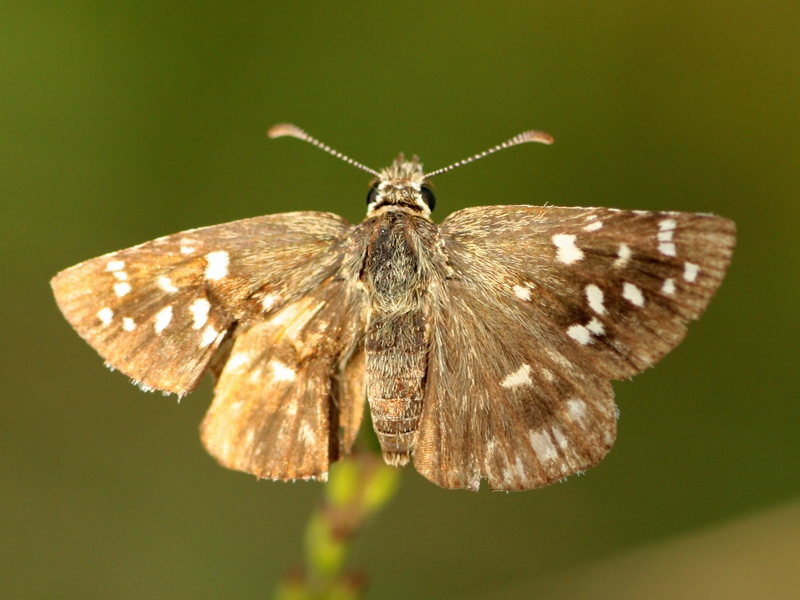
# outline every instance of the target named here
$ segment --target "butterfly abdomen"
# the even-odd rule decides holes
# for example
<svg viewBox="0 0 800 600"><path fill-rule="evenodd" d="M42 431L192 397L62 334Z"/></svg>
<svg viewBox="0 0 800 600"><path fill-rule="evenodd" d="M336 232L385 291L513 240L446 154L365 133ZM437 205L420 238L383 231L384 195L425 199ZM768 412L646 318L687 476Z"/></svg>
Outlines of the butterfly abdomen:
<svg viewBox="0 0 800 600"><path fill-rule="evenodd" d="M427 364L426 350L428 342L428 333L424 325L425 314L421 310L398 314L373 314L368 326L366 341L366 360L367 394L374 427L382 447L384 457L389 464L402 465L408 462L413 441L422 411L424 381Z"/></svg>
<svg viewBox="0 0 800 600"><path fill-rule="evenodd" d="M429 341L427 296L428 282L427 270L424 266L427 257L420 255L422 237L436 234L435 227L428 221L402 211L387 211L374 219L362 275L372 306L365 339L367 392L374 427L380 441L386 463L402 466L408 462L414 438L422 412L425 374L427 369L427 352Z"/></svg>

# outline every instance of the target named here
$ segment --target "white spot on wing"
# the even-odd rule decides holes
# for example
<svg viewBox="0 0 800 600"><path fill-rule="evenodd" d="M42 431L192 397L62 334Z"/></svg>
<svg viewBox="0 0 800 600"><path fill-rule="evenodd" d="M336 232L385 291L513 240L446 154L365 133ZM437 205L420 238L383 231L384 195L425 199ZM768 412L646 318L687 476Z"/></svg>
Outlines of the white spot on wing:
<svg viewBox="0 0 800 600"><path fill-rule="evenodd" d="M569 327L566 332L568 336L572 338L582 345L587 345L591 339L590 332L584 325L576 324Z"/></svg>
<svg viewBox="0 0 800 600"><path fill-rule="evenodd" d="M225 367L226 370L236 370L248 364L250 360L250 356L245 352L239 352L232 355L228 361Z"/></svg>
<svg viewBox="0 0 800 600"><path fill-rule="evenodd" d="M632 253L628 245L624 244L620 244L619 248L617 253L618 257L613 264L613 267L617 268L621 268L625 266L629 261L632 255Z"/></svg>
<svg viewBox="0 0 800 600"><path fill-rule="evenodd" d="M523 463L520 457L518 456L515 461L514 466L514 472L518 478L522 480L526 478L525 468Z"/></svg>
<svg viewBox="0 0 800 600"><path fill-rule="evenodd" d="M201 329L207 323L210 306L209 301L205 298L198 298L188 307L193 317L193 328L197 330Z"/></svg>
<svg viewBox="0 0 800 600"><path fill-rule="evenodd" d="M518 387L524 385L528 385L532 383L530 375L531 371L531 367L527 364L523 364L517 371L508 375L501 384L503 387L510 388Z"/></svg>
<svg viewBox="0 0 800 600"><path fill-rule="evenodd" d="M306 444L311 445L315 445L317 436L313 429L307 422L303 422L299 430L299 439Z"/></svg>
<svg viewBox="0 0 800 600"><path fill-rule="evenodd" d="M662 231L667 231L674 230L677 226L677 222L673 219L665 219L659 222L659 229Z"/></svg>
<svg viewBox="0 0 800 600"><path fill-rule="evenodd" d="M674 231L677 226L677 222L673 219L665 219L659 222L659 232L657 236L658 241L660 242L658 248L661 253L667 256L676 256L676 248L673 242L673 237Z"/></svg>
<svg viewBox="0 0 800 600"><path fill-rule="evenodd" d="M217 338L219 333L213 326L209 325L205 329L202 334L200 345L201 348L205 347L213 343Z"/></svg>
<svg viewBox="0 0 800 600"><path fill-rule="evenodd" d="M514 285L513 290L516 296L520 299L526 301L530 301L531 297L531 293L529 288L522 286L518 285Z"/></svg>
<svg viewBox="0 0 800 600"><path fill-rule="evenodd" d="M597 286L593 284L590 284L586 286L585 290L588 302L591 309L598 314L602 315L606 314L606 310L604 306L604 295L602 290Z"/></svg>
<svg viewBox="0 0 800 600"><path fill-rule="evenodd" d="M113 309L106 307L97 312L97 316L101 321L104 326L108 326L111 322L113 318L114 314Z"/></svg>
<svg viewBox="0 0 800 600"><path fill-rule="evenodd" d="M564 435L560 428L554 426L551 431L555 440L558 445L562 450L566 450L568 447L568 439Z"/></svg>
<svg viewBox="0 0 800 600"><path fill-rule="evenodd" d="M683 277L687 282L691 283L695 281L699 273L699 265L690 262L686 262L684 266L684 270Z"/></svg>
<svg viewBox="0 0 800 600"><path fill-rule="evenodd" d="M128 275L127 272L123 271L119 270L121 271L113 271L113 274L116 279L120 281L124 281L128 279Z"/></svg>
<svg viewBox="0 0 800 600"><path fill-rule="evenodd" d="M581 260L584 255L583 251L578 248L575 244L576 236L571 234L557 234L552 237L552 241L557 249L557 259L565 264L569 265Z"/></svg>
<svg viewBox="0 0 800 600"><path fill-rule="evenodd" d="M168 305L156 314L156 317L154 327L156 333L161 334L171 321L173 314L173 309L171 305Z"/></svg>
<svg viewBox="0 0 800 600"><path fill-rule="evenodd" d="M196 251L195 242L190 239L181 239L180 242L181 246L180 247L180 253L184 255L188 255L193 253Z"/></svg>
<svg viewBox="0 0 800 600"><path fill-rule="evenodd" d="M598 336L605 334L603 323L596 318L594 318L587 324L586 328L588 331Z"/></svg>
<svg viewBox="0 0 800 600"><path fill-rule="evenodd" d="M218 280L227 276L229 263L229 254L225 251L214 251L216 252L211 252L206 255L207 265L205 272L205 278L208 280Z"/></svg>
<svg viewBox="0 0 800 600"><path fill-rule="evenodd" d="M539 460L543 463L558 460L559 456L557 450L552 441L548 433L545 429L541 429L530 433L530 442L533 449Z"/></svg>
<svg viewBox="0 0 800 600"><path fill-rule="evenodd" d="M119 297L123 297L131 291L131 285L126 282L118 282L113 287L115 294Z"/></svg>
<svg viewBox="0 0 800 600"><path fill-rule="evenodd" d="M106 267L106 271L112 272L121 270L125 267L125 262L120 260L112 260L107 263Z"/></svg>
<svg viewBox="0 0 800 600"><path fill-rule="evenodd" d="M623 285L623 289L622 296L634 305L638 307L644 307L644 297L642 291L638 287L631 283L625 282Z"/></svg>
<svg viewBox="0 0 800 600"><path fill-rule="evenodd" d="M296 372L282 362L275 360L273 360L269 363L273 371L273 376L275 381L294 381L296 377Z"/></svg>
<svg viewBox="0 0 800 600"><path fill-rule="evenodd" d="M659 251L666 256L670 256L674 257L677 256L676 251L676 247L674 243L668 242L670 243L661 243L657 246Z"/></svg>
<svg viewBox="0 0 800 600"><path fill-rule="evenodd" d="M293 417L297 414L298 410L298 406L297 402L291 402L286 405L284 412L285 416Z"/></svg>
<svg viewBox="0 0 800 600"><path fill-rule="evenodd" d="M567 401L567 414L571 421L584 425L584 422L587 416L586 404L582 399L574 398Z"/></svg>
<svg viewBox="0 0 800 600"><path fill-rule="evenodd" d="M542 349L549 358L559 366L564 369L571 370L576 368L575 364L569 360L560 353L546 346L543 346Z"/></svg>
<svg viewBox="0 0 800 600"><path fill-rule="evenodd" d="M255 436L255 431L253 428L249 428L245 436L245 446L250 446L254 440Z"/></svg>
<svg viewBox="0 0 800 600"><path fill-rule="evenodd" d="M276 304L279 300L278 296L273 294L269 294L263 297L262 304L262 308L266 311L271 310Z"/></svg>
<svg viewBox="0 0 800 600"><path fill-rule="evenodd" d="M170 293L174 293L178 291L178 288L175 286L170 278L166 276L159 276L157 282L159 287L164 291Z"/></svg>
<svg viewBox="0 0 800 600"><path fill-rule="evenodd" d="M137 326L133 318L128 317L124 317L122 325L124 331L134 331Z"/></svg>
<svg viewBox="0 0 800 600"><path fill-rule="evenodd" d="M603 225L603 223L599 221L595 221L582 228L586 231L595 231L601 229Z"/></svg>
<svg viewBox="0 0 800 600"><path fill-rule="evenodd" d="M671 295L675 293L676 288L674 280L670 278L666 278L662 286L662 291L663 293Z"/></svg>

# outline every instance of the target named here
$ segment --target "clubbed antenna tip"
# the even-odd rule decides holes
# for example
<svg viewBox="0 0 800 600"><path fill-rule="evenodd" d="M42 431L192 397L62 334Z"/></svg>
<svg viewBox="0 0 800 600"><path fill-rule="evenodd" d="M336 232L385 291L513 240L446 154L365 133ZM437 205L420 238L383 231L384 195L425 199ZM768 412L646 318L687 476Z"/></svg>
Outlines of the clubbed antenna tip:
<svg viewBox="0 0 800 600"><path fill-rule="evenodd" d="M269 129L267 133L270 138L287 137L285 136L294 137L310 143L315 146L332 155L375 176L379 176L378 172L356 161L324 144L295 125L287 123L283 123L275 125Z"/></svg>
<svg viewBox="0 0 800 600"><path fill-rule="evenodd" d="M501 150L521 144L531 142L543 143L549 145L554 142L553 137L549 134L542 131L532 130L522 133L494 147L473 156L432 172L424 175L426 179L452 170L458 167L465 165Z"/></svg>
<svg viewBox="0 0 800 600"><path fill-rule="evenodd" d="M281 123L275 125L269 129L267 133L270 138L275 138L289 136L299 138L307 141L309 137L307 133L295 125L287 123Z"/></svg>

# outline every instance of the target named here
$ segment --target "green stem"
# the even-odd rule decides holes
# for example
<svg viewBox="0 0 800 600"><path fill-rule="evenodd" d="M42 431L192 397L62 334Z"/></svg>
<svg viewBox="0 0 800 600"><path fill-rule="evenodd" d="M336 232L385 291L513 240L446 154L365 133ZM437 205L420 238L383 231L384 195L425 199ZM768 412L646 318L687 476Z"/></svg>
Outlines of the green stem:
<svg viewBox="0 0 800 600"><path fill-rule="evenodd" d="M400 471L385 464L380 455L357 451L331 466L322 505L312 513L306 529L305 542L305 571L288 574L277 588L276 600L356 600L362 597L365 578L356 572L347 570L346 565L356 539L364 524L387 504L395 494L399 485Z"/></svg>

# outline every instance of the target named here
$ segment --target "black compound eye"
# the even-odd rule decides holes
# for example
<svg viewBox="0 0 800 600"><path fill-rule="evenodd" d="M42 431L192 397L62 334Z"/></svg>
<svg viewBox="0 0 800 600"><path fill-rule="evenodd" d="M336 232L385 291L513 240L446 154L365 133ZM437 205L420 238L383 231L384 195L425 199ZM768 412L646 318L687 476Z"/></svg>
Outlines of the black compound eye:
<svg viewBox="0 0 800 600"><path fill-rule="evenodd" d="M420 191L423 200L428 207L431 211L434 209L435 203L435 197L433 192L431 188L425 185L422 185Z"/></svg>
<svg viewBox="0 0 800 600"><path fill-rule="evenodd" d="M378 190L378 186L377 184L372 187L368 193L367 198L367 205L369 205L373 203L377 198Z"/></svg>

